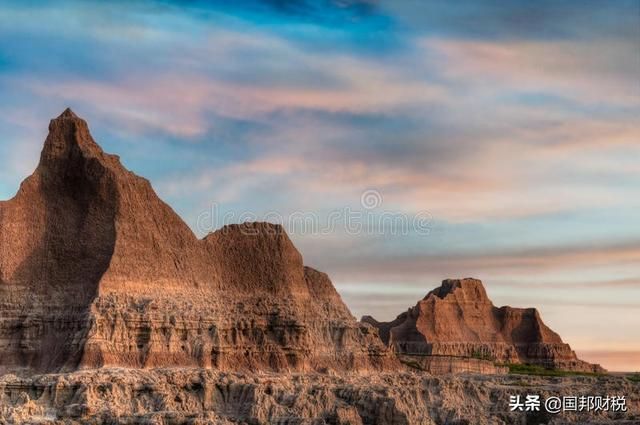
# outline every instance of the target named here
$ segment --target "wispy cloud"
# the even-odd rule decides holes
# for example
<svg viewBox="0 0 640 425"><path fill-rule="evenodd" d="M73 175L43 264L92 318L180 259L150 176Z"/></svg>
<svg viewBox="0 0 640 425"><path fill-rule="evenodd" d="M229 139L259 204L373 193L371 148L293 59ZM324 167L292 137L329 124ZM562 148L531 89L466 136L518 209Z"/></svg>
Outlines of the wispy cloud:
<svg viewBox="0 0 640 425"><path fill-rule="evenodd" d="M576 41L479 41L427 39L424 43L427 49L436 51L445 61L444 66L448 77L466 87L473 87L481 94L489 96L498 90L545 95L575 101L587 106L601 106L638 107L640 103L640 83L637 78L637 72L640 65L640 58L634 54L634 41L606 40L586 42Z"/></svg>
<svg viewBox="0 0 640 425"><path fill-rule="evenodd" d="M637 264L640 259L640 242L589 246L562 246L514 251L504 251L463 254L465 253L391 256L370 257L359 259L351 257L342 261L340 256L334 257L332 262L328 264L338 276L345 280L362 279L383 281L393 279L399 281L414 282L420 279L420 275L432 275L435 271L444 277L481 276L498 271L502 276L529 276L538 272L548 273L550 270L591 267L595 268L601 266L612 267Z"/></svg>
<svg viewBox="0 0 640 425"><path fill-rule="evenodd" d="M562 288L559 302L594 303L596 295L605 301L592 320L613 315L622 320L605 291L633 297L638 268L640 157L640 58L636 40L640 37L638 1L494 2L431 2L305 1L179 2L146 0L133 3L68 1L54 5L6 1L0 8L0 190L7 198L35 165L48 120L69 105L89 121L95 136L107 149L117 151L128 166L147 177L191 225L213 202L233 212L308 211L323 213L358 204L362 191L374 188L384 195L383 209L410 214L428 210L434 221L429 237L409 236L293 235L308 261L329 271L355 311L390 315L411 304L445 276L476 275L494 286L497 298L525 299L544 289ZM549 303L548 311L570 341L578 337L585 348L594 345L577 322L564 327L559 307ZM388 285L396 290L384 298L363 296ZM577 298L569 289L588 294Z"/></svg>

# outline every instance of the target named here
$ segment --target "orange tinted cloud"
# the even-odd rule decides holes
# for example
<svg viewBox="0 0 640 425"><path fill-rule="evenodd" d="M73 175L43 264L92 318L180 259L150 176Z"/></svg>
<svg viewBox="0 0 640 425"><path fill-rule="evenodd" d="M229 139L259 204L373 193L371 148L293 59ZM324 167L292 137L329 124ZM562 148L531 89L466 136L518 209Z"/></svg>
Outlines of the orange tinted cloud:
<svg viewBox="0 0 640 425"><path fill-rule="evenodd" d="M609 40L603 39L586 43L582 41L496 41L428 39L423 42L426 49L438 51L447 61L448 76L463 81L466 86L483 82L488 83L484 92L498 88L523 92L552 93L556 96L565 97L589 104L598 103L636 106L640 105L640 82L636 79L639 66L637 58L629 55L634 41Z"/></svg>
<svg viewBox="0 0 640 425"><path fill-rule="evenodd" d="M593 350L579 350L577 353L579 357L586 361L591 362L599 363L603 365L610 371L629 372L640 372L640 351L615 351Z"/></svg>

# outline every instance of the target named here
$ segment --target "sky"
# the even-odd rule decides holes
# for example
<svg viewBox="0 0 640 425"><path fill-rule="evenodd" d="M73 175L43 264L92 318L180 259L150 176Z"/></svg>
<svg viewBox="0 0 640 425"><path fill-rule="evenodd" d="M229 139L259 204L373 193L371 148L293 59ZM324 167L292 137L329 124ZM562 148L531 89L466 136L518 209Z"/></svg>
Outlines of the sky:
<svg viewBox="0 0 640 425"><path fill-rule="evenodd" d="M335 0L139 1L3 1L0 7L0 199L9 199L36 166L49 121L68 106L88 121L94 137L107 152L119 154L126 167L150 180L158 193L201 237L227 223L255 220L281 222L309 265L327 272L356 318L366 314L388 321L409 308L446 278L481 278L495 304L538 308L545 322L583 357L613 370L640 371L640 0L520 1Z"/></svg>

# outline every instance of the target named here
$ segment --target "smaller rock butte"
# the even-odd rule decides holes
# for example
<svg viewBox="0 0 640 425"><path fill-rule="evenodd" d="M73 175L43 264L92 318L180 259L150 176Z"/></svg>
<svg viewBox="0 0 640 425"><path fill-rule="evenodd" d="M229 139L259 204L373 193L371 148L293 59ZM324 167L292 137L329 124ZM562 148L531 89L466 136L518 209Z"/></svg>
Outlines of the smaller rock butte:
<svg viewBox="0 0 640 425"><path fill-rule="evenodd" d="M604 372L602 367L580 360L568 344L564 343L559 335L546 326L535 308L495 307L488 297L481 281L476 279L445 279L441 286L431 291L413 307L390 322L379 322L369 316L362 317L362 321L377 327L382 341L398 354L405 356L444 356L467 357L491 360L497 363L534 364L556 369L589 372Z"/></svg>

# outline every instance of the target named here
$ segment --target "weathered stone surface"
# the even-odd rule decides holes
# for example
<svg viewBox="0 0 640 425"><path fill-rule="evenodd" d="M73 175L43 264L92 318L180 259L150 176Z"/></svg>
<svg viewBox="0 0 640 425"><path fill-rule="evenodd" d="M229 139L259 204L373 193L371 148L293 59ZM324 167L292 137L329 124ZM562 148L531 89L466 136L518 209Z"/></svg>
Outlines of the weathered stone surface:
<svg viewBox="0 0 640 425"><path fill-rule="evenodd" d="M545 326L535 309L494 308L478 280L447 281L391 323L379 323L370 318L359 324L352 316L326 274L304 266L303 259L281 227L265 223L246 223L223 228L198 240L180 218L156 196L149 182L124 169L117 157L104 153L91 137L86 123L69 110L52 121L37 170L24 181L14 199L0 203L0 423L103 424L413 424L638 423L640 419L640 387L624 378L611 376L554 378L472 375L505 372L492 362L528 362L575 370L599 370L579 360L559 336ZM555 416L508 411L509 395L534 393L541 396L626 395L628 413L566 413ZM402 366L412 361L418 363L413 373ZM435 377L423 371L447 375Z"/></svg>
<svg viewBox="0 0 640 425"><path fill-rule="evenodd" d="M559 369L596 372L603 371L602 367L579 360L568 344L564 343L560 336L546 326L535 308L495 307L487 295L481 281L474 279L444 280L442 285L428 293L417 305L390 322L379 322L368 315L361 320L379 329L380 338L396 352L411 355L431 355L481 358L503 363L531 363Z"/></svg>
<svg viewBox="0 0 640 425"><path fill-rule="evenodd" d="M402 363L412 368L427 372L433 375L460 374L477 374L500 375L506 374L510 371L507 366L496 365L493 361L468 357L462 357L447 355L410 355L398 353L398 356Z"/></svg>
<svg viewBox="0 0 640 425"><path fill-rule="evenodd" d="M418 373L343 374L336 376L321 374L249 374L227 373L198 368L145 370L105 369L19 378L11 375L0 377L0 423L99 424L343 424L393 425L466 424L483 425L506 424L637 424L640 420L640 386L624 378L615 376L548 378L520 376L452 375L444 377ZM545 412L511 412L508 405L510 395L521 395L522 399L529 394L539 395L543 401L550 396L558 397L583 395L604 396L626 396L627 412L570 412L552 414Z"/></svg>
<svg viewBox="0 0 640 425"><path fill-rule="evenodd" d="M52 121L36 172L24 181L15 197L0 204L0 372L72 370L108 366L148 367L173 366L196 366L240 370L311 370L380 368L397 363L370 328L355 321L326 275L303 265L302 257L281 227L261 222L227 226L199 240L173 210L157 197L148 181L124 169L117 156L104 153L91 136L86 122L68 110Z"/></svg>

